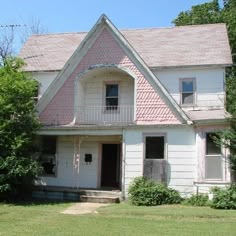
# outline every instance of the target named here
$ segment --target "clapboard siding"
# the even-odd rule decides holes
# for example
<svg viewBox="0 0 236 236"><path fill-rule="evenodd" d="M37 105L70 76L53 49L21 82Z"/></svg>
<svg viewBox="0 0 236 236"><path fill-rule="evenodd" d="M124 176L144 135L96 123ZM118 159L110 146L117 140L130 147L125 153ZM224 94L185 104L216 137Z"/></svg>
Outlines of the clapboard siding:
<svg viewBox="0 0 236 236"><path fill-rule="evenodd" d="M39 98L40 98L52 82L56 77L58 73L59 72L33 72L32 75L33 78L39 82L39 87L38 94Z"/></svg>
<svg viewBox="0 0 236 236"><path fill-rule="evenodd" d="M155 69L153 71L158 78L170 93L178 104L180 101L180 89L179 78L196 78L196 90L197 94L196 98L198 107L213 107L211 106L224 107L224 68L202 68L196 69L190 68L192 69L181 69L163 70L159 70Z"/></svg>
<svg viewBox="0 0 236 236"><path fill-rule="evenodd" d="M195 179L197 162L196 164L195 141L195 132L193 128L187 127L185 128L173 128L168 129L163 128L138 130L126 131L125 136L126 143L125 164L125 190L127 195L128 188L131 181L136 177L142 175L143 171L144 145L143 141L145 137L142 135L155 134L166 134L167 145L166 146L167 150L166 161L167 159L168 177L168 184L173 187L177 186L184 193L186 186L189 191L193 185ZM183 137L185 138L178 138Z"/></svg>
<svg viewBox="0 0 236 236"><path fill-rule="evenodd" d="M114 73L110 74L106 73L101 75L97 75L94 77L88 78L86 79L81 83L84 89L84 95L83 99L85 107L104 106L105 104L105 85L107 82L112 83L112 82L120 84L119 85L119 105L122 106L129 105L133 105L134 103L134 80L130 77L126 75Z"/></svg>

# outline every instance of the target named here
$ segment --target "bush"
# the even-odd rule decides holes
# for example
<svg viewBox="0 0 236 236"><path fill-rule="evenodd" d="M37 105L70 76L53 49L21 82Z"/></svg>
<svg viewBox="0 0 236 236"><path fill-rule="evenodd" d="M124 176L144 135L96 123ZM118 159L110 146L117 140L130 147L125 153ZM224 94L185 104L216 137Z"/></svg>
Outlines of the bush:
<svg viewBox="0 0 236 236"><path fill-rule="evenodd" d="M217 209L236 209L236 185L233 185L225 189L215 188L212 190L213 194L213 197L211 207Z"/></svg>
<svg viewBox="0 0 236 236"><path fill-rule="evenodd" d="M193 195L189 198L186 198L183 202L184 205L199 206L208 206L209 204L209 202L208 195L202 194L195 194L197 195Z"/></svg>
<svg viewBox="0 0 236 236"><path fill-rule="evenodd" d="M132 204L135 205L142 206L140 205L148 206L152 206L166 204L175 204L179 203L183 200L182 199L178 191L168 188L163 184L159 184L151 180L144 177L138 177L134 179L134 180L131 184L128 191L129 195L129 198Z"/></svg>

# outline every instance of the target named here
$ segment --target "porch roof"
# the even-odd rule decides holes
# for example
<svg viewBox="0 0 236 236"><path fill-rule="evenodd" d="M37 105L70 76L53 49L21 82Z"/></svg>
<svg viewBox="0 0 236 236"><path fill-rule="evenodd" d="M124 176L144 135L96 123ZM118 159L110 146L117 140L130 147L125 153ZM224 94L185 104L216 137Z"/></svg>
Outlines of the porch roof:
<svg viewBox="0 0 236 236"><path fill-rule="evenodd" d="M196 122L199 121L221 121L219 120L224 121L228 118L230 118L230 114L228 113L223 109L214 109L210 110L195 110L187 111L185 112L191 120Z"/></svg>

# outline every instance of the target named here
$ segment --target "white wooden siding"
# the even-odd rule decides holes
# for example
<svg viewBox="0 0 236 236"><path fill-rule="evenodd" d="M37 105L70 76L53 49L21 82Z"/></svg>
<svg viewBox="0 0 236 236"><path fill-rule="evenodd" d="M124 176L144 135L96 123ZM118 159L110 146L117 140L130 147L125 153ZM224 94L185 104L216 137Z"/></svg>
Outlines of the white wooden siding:
<svg viewBox="0 0 236 236"><path fill-rule="evenodd" d="M103 143L114 142L121 142L121 136L83 136L79 137L80 143L81 141L80 148L79 170L74 166L75 140L75 136L58 136L57 143L57 173L56 177L41 177L38 183L43 185L56 186L72 187L91 188L97 188L98 180L98 172L99 150L99 144ZM92 154L92 160L91 164L86 164L84 158L86 153L88 154ZM78 149L78 143L77 146Z"/></svg>
<svg viewBox="0 0 236 236"><path fill-rule="evenodd" d="M166 133L167 141L167 158L169 175L168 178L168 186L176 189L183 193L188 193L194 191L193 183L196 177L196 163L195 140L195 133L193 128L189 127L181 128L162 128L150 129L138 130L126 131L125 136L126 147L125 160L125 191L127 196L128 187L130 183L134 178L143 174L143 163L144 153L143 134L151 134Z"/></svg>
<svg viewBox="0 0 236 236"><path fill-rule="evenodd" d="M130 77L126 75L115 73L110 74L106 74L90 78L88 78L83 81L84 95L84 105L87 106L104 106L105 104L105 86L106 82L111 82L118 83L119 85L119 105L122 106L129 105L133 105L134 103L134 80Z"/></svg>
<svg viewBox="0 0 236 236"><path fill-rule="evenodd" d="M224 107L224 68L202 68L196 69L190 68L192 69L180 69L158 70L154 70L153 72L171 94L178 104L180 103L180 89L179 78L196 78L196 102L198 107Z"/></svg>
<svg viewBox="0 0 236 236"><path fill-rule="evenodd" d="M41 98L41 97L46 90L52 82L56 77L58 73L59 72L33 72L32 75L33 78L39 82L39 86L38 97Z"/></svg>

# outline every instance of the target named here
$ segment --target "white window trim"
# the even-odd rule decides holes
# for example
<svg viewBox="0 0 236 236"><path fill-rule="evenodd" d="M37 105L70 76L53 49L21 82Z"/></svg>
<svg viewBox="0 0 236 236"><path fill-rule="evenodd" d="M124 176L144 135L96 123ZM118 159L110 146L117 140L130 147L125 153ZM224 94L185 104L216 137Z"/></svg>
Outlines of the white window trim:
<svg viewBox="0 0 236 236"><path fill-rule="evenodd" d="M167 133L144 133L143 136L143 160L167 160L168 158L168 148L167 137ZM162 159L147 159L146 156L146 138L149 137L164 137L164 158Z"/></svg>
<svg viewBox="0 0 236 236"><path fill-rule="evenodd" d="M103 112L106 113L119 113L120 101L120 81L104 81L103 84L104 84L103 88L104 86L103 99ZM117 109L113 110L107 110L106 107L106 86L108 85L118 85L118 102Z"/></svg>
<svg viewBox="0 0 236 236"><path fill-rule="evenodd" d="M196 97L197 99L196 92L196 78L194 77L190 78L192 77L187 77L185 78L179 78L179 87L180 99L179 104L184 107L195 106L196 106ZM182 103L182 93L183 95L182 88L182 82L185 81L193 81L193 103L185 104Z"/></svg>
<svg viewBox="0 0 236 236"><path fill-rule="evenodd" d="M208 181L222 181L223 179L223 161L222 146L221 149L221 153L219 154L207 154L207 134L213 134L216 132L205 132L204 138L205 146L204 155L205 153L204 158L205 166L204 175L204 179ZM206 158L209 157L213 157L220 158L221 160L221 178L207 178L206 175L207 167L206 160L207 162Z"/></svg>
<svg viewBox="0 0 236 236"><path fill-rule="evenodd" d="M205 177L206 169L206 158L205 160L206 154L206 134L209 133L213 133L220 129L213 129L209 128L211 129L201 130L201 129L197 131L196 136L196 146L198 159L197 172L197 183L207 183L211 184L216 183L214 184L221 183L226 183L230 182L230 175L229 164L227 160L227 156L228 156L230 151L223 147L221 148L222 166L222 178L220 179L210 179Z"/></svg>

